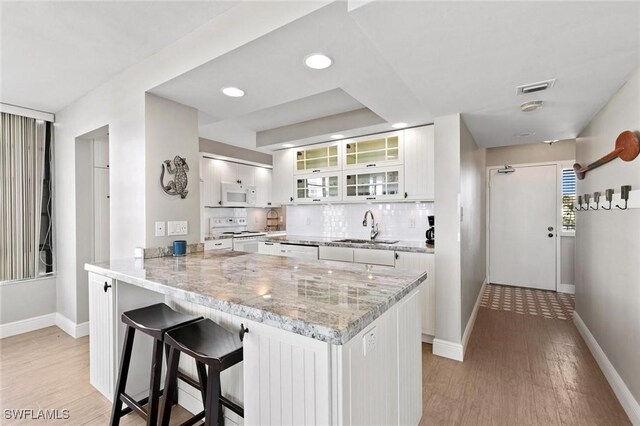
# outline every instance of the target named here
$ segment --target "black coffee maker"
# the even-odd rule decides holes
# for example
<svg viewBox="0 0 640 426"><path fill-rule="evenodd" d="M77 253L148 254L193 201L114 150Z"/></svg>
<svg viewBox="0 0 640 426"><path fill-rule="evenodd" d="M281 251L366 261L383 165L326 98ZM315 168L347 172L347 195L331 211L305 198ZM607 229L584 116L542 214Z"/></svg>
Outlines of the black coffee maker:
<svg viewBox="0 0 640 426"><path fill-rule="evenodd" d="M435 220L434 216L428 216L428 220L430 228L426 231L426 243L432 245L434 245L435 241L435 227L434 229L435 224Z"/></svg>

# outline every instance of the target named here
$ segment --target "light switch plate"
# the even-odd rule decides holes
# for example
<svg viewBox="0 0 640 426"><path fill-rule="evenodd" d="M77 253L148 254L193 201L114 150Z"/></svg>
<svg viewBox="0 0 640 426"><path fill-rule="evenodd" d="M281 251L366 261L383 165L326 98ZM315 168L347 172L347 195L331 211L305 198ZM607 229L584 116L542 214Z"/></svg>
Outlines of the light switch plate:
<svg viewBox="0 0 640 426"><path fill-rule="evenodd" d="M184 235L188 234L188 221L167 221L167 236Z"/></svg>
<svg viewBox="0 0 640 426"><path fill-rule="evenodd" d="M156 237L160 237L165 236L165 222L163 221L156 221L155 224L155 235Z"/></svg>

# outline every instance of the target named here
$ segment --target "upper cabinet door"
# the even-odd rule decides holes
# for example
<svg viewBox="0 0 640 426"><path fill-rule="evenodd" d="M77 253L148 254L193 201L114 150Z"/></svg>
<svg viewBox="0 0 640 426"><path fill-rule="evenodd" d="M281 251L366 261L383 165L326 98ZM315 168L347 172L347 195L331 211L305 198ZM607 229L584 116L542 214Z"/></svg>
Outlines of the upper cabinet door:
<svg viewBox="0 0 640 426"><path fill-rule="evenodd" d="M201 174L202 186L201 195L202 205L205 207L217 207L221 205L221 172L224 167L224 161L203 157L201 160Z"/></svg>
<svg viewBox="0 0 640 426"><path fill-rule="evenodd" d="M351 139L343 141L344 161L344 169L367 168L402 164L403 160L403 130L381 134Z"/></svg>
<svg viewBox="0 0 640 426"><path fill-rule="evenodd" d="M408 200L414 200L429 201L434 200L434 125L426 126L408 129L404 130L404 154L405 190Z"/></svg>
<svg viewBox="0 0 640 426"><path fill-rule="evenodd" d="M272 185L273 203L280 205L281 204L291 204L294 200L294 178L293 174L294 168L294 149L287 149L285 150L277 151L273 153L273 174Z"/></svg>
<svg viewBox="0 0 640 426"><path fill-rule="evenodd" d="M256 185L254 174L257 167L243 164L236 164L237 172L237 178L239 182L244 185L249 185L251 186Z"/></svg>
<svg viewBox="0 0 640 426"><path fill-rule="evenodd" d="M343 172L345 186L344 201L355 200L361 200L370 201L396 199L404 199L403 184L403 166L396 166L380 167L376 166L371 168L347 171Z"/></svg>
<svg viewBox="0 0 640 426"><path fill-rule="evenodd" d="M272 195L272 170L262 167L254 167L254 175L256 190L256 207L269 207L273 204Z"/></svg>
<svg viewBox="0 0 640 426"><path fill-rule="evenodd" d="M98 138L93 140L94 167L109 168L109 144L108 139L104 138Z"/></svg>
<svg viewBox="0 0 640 426"><path fill-rule="evenodd" d="M333 202L342 200L342 187L341 180L342 176L340 172L329 172L325 173L315 173L304 175L299 175L295 177L295 184L296 188L294 198L296 203L312 203Z"/></svg>
<svg viewBox="0 0 640 426"><path fill-rule="evenodd" d="M341 154L342 142L334 142L319 144L294 149L295 154L294 174L322 173L323 172L341 170L342 166L341 161Z"/></svg>

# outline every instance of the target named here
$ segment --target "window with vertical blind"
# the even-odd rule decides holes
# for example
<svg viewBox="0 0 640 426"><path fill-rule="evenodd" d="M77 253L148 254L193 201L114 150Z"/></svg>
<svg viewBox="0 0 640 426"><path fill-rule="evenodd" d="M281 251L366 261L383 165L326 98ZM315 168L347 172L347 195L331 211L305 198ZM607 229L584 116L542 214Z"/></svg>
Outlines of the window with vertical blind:
<svg viewBox="0 0 640 426"><path fill-rule="evenodd" d="M575 212L573 208L576 200L576 176L573 169L562 169L562 176L562 231L567 232L574 232L575 230L576 219Z"/></svg>

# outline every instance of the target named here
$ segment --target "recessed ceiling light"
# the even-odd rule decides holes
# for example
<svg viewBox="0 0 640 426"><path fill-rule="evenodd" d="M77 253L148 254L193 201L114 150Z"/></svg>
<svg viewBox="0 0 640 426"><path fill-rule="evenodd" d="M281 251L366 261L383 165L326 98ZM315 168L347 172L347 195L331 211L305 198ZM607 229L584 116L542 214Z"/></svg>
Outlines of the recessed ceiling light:
<svg viewBox="0 0 640 426"><path fill-rule="evenodd" d="M244 91L236 87L226 87L222 89L222 93L230 97L241 97L245 95Z"/></svg>
<svg viewBox="0 0 640 426"><path fill-rule="evenodd" d="M340 134L336 134L329 136L333 139L339 139L344 138L344 135Z"/></svg>
<svg viewBox="0 0 640 426"><path fill-rule="evenodd" d="M289 143L283 143L282 146L284 148L289 148L294 147L294 145Z"/></svg>
<svg viewBox="0 0 640 426"><path fill-rule="evenodd" d="M517 133L513 136L518 137L525 137L534 136L536 132L530 131L526 132L523 132Z"/></svg>
<svg viewBox="0 0 640 426"><path fill-rule="evenodd" d="M332 64L332 59L323 54L317 53L316 54L312 54L305 57L304 61L306 65L310 68L319 70L329 68Z"/></svg>
<svg viewBox="0 0 640 426"><path fill-rule="evenodd" d="M543 141L543 143L550 145L551 145L559 141L560 140L545 140L547 141Z"/></svg>
<svg viewBox="0 0 640 426"><path fill-rule="evenodd" d="M520 108L522 112L532 112L542 108L543 102L544 101L538 100L535 100L531 101L525 102L520 105Z"/></svg>
<svg viewBox="0 0 640 426"><path fill-rule="evenodd" d="M399 122L397 123L392 124L393 129L394 128L403 128L407 126L407 123Z"/></svg>

